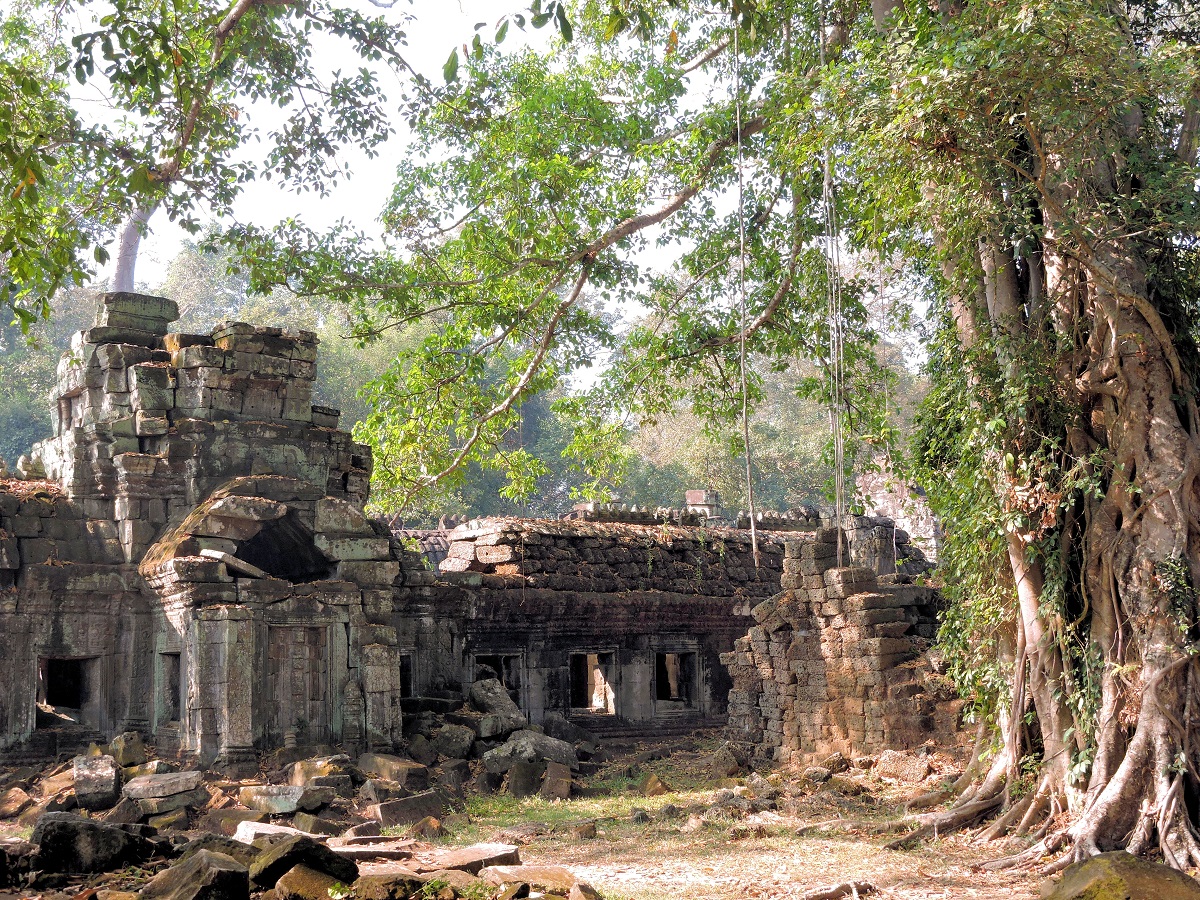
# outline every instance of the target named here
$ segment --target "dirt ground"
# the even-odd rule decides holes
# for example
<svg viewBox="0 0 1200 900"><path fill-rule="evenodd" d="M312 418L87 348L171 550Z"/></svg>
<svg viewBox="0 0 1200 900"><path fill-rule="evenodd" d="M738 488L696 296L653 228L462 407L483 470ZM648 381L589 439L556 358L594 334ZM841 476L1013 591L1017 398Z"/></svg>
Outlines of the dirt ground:
<svg viewBox="0 0 1200 900"><path fill-rule="evenodd" d="M1003 854L999 845L974 845L970 835L955 834L902 852L884 849L890 838L870 833L870 826L893 817L900 805L954 774L954 761L939 754L931 779L917 786L888 782L865 773L847 775L831 784L799 786L789 778L780 809L729 817L698 813L712 804L720 788L735 788L746 779L717 779L707 767L716 739L702 738L675 750L665 759L631 765L633 755L656 747L647 743L621 754L585 783L585 797L561 802L480 797L469 804L469 822L452 827L449 843L486 839L522 840L522 858L525 862L563 865L594 885L608 900L731 900L735 898L790 900L815 889L849 881L871 883L879 900L931 900L935 898L978 898L982 900L1036 900L1042 878L1031 872L988 873L973 867ZM637 783L651 772L674 791L658 797L641 797ZM836 824L821 832L798 835L796 830L838 820L862 822L862 827L849 830ZM598 823L597 837L585 840L573 835L573 826L588 819ZM634 808L646 809L651 821L638 824L630 819ZM668 803L680 809L678 815L663 815Z"/></svg>

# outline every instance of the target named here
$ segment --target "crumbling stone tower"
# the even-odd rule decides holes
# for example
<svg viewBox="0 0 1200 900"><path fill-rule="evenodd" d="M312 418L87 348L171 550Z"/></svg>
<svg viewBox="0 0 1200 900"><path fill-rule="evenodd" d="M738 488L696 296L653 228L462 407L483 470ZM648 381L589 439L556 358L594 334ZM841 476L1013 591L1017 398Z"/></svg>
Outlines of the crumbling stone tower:
<svg viewBox="0 0 1200 900"><path fill-rule="evenodd" d="M221 323L209 336L166 332L179 313L171 300L124 293L102 295L95 326L77 334L60 364L54 404L55 436L34 449L49 479L0 488L0 751L40 732L138 730L205 761L237 762L288 738L311 744L339 741L389 747L400 738L400 715L394 630L378 625L391 610L391 587L401 568L386 535L362 515L371 469L371 451L337 428L338 412L312 404L317 338L309 332Z"/></svg>

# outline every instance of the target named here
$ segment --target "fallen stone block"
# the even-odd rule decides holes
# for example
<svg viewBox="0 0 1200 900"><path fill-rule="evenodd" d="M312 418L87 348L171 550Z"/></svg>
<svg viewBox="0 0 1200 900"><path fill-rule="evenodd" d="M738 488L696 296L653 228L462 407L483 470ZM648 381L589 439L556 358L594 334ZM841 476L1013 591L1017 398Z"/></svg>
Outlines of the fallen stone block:
<svg viewBox="0 0 1200 900"><path fill-rule="evenodd" d="M415 734L408 742L407 750L414 760L425 766L432 766L437 762L438 752L433 743L420 734Z"/></svg>
<svg viewBox="0 0 1200 900"><path fill-rule="evenodd" d="M265 813L255 810L222 809L224 810L211 810L206 813L204 820L204 826L223 835L233 836L241 822L262 823L267 817Z"/></svg>
<svg viewBox="0 0 1200 900"><path fill-rule="evenodd" d="M316 778L322 778L332 776L348 776L351 765L350 757L343 755L336 755L297 761L291 767L289 773L289 783L298 786L308 785Z"/></svg>
<svg viewBox="0 0 1200 900"><path fill-rule="evenodd" d="M398 783L381 779L366 779L360 790L360 797L368 804L377 804L411 795L413 792L406 789Z"/></svg>
<svg viewBox="0 0 1200 900"><path fill-rule="evenodd" d="M23 881L31 869L31 865L36 853L36 847L30 842L17 838L0 839L0 888L10 884L15 885Z"/></svg>
<svg viewBox="0 0 1200 900"><path fill-rule="evenodd" d="M122 768L144 764L147 760L147 755L141 734L137 732L125 732L113 738L109 745L109 752Z"/></svg>
<svg viewBox="0 0 1200 900"><path fill-rule="evenodd" d="M638 790L641 795L649 797L660 796L670 792L672 789L655 774L652 773L645 776L640 782L638 786Z"/></svg>
<svg viewBox="0 0 1200 900"><path fill-rule="evenodd" d="M348 799L352 798L354 794L354 779L349 775L325 775L323 776L315 776L308 781L308 786L315 788L330 788L336 796Z"/></svg>
<svg viewBox="0 0 1200 900"><path fill-rule="evenodd" d="M136 801L143 815L160 815L177 810L188 808L197 808L206 806L212 797L206 788L202 786L192 791L171 795L166 797L145 799Z"/></svg>
<svg viewBox="0 0 1200 900"><path fill-rule="evenodd" d="M444 799L437 791L426 791L411 796L381 803L368 808L368 816L380 822L383 827L413 824L428 816L438 817L443 813Z"/></svg>
<svg viewBox="0 0 1200 900"><path fill-rule="evenodd" d="M33 800L28 793L19 787L13 787L0 794L0 819L8 819L16 817L27 808L33 804Z"/></svg>
<svg viewBox="0 0 1200 900"><path fill-rule="evenodd" d="M480 679L472 684L469 693L469 698L472 705L481 712L519 719L525 718L505 687L497 678Z"/></svg>
<svg viewBox="0 0 1200 900"><path fill-rule="evenodd" d="M358 767L364 775L377 777L397 784L410 790L424 790L429 784L428 768L412 760L388 754L366 753L358 758Z"/></svg>
<svg viewBox="0 0 1200 900"><path fill-rule="evenodd" d="M600 743L598 738L587 730L567 720L561 713L551 712L546 714L542 724L546 735L574 744L578 748L590 753L598 752Z"/></svg>
<svg viewBox="0 0 1200 900"><path fill-rule="evenodd" d="M103 755L101 756L79 756L73 760L75 796L80 807L90 810L101 810L110 808L116 804L121 794L121 770L113 756Z"/></svg>
<svg viewBox="0 0 1200 900"><path fill-rule="evenodd" d="M517 798L523 798L535 795L539 791L546 768L546 763L539 760L529 762L522 760L518 760L507 770L504 787L508 794Z"/></svg>
<svg viewBox="0 0 1200 900"><path fill-rule="evenodd" d="M439 818L428 816L416 823L409 829L408 833L410 837L418 838L426 840L432 840L445 834L445 830Z"/></svg>
<svg viewBox="0 0 1200 900"><path fill-rule="evenodd" d="M122 791L125 797L134 800L141 800L163 798L196 790L201 784L203 773L199 771L158 774L147 774L134 778L126 783Z"/></svg>
<svg viewBox="0 0 1200 900"><path fill-rule="evenodd" d="M343 833L343 826L336 822L321 817L315 814L303 812L297 812L293 818L293 827L308 834L317 834L329 836L335 836Z"/></svg>
<svg viewBox="0 0 1200 900"><path fill-rule="evenodd" d="M1142 859L1123 851L1103 853L1073 864L1063 871L1061 879L1055 884L1047 879L1041 893L1048 900L1090 900L1094 898L1142 898L1158 900L1200 900L1200 883L1186 875L1163 864Z"/></svg>
<svg viewBox="0 0 1200 900"><path fill-rule="evenodd" d="M572 767L576 766L578 761L574 748L571 744L534 731L524 730L513 733L504 744L484 754L483 759L485 768L492 773L506 772L517 761L533 762L543 760L556 762Z"/></svg>
<svg viewBox="0 0 1200 900"><path fill-rule="evenodd" d="M240 789L239 799L242 805L272 815L281 815L293 813L299 810L313 812L332 802L335 793L329 788L314 788L292 785L252 785Z"/></svg>
<svg viewBox="0 0 1200 900"><path fill-rule="evenodd" d="M43 778L37 783L37 790L45 797L52 796L73 788L74 782L74 770L73 766Z"/></svg>
<svg viewBox="0 0 1200 900"><path fill-rule="evenodd" d="M234 831L233 839L242 843L250 844L262 837L289 836L300 836L309 837L315 840L324 841L326 837L310 835L298 829L289 826L277 825L272 823L246 820L240 823Z"/></svg>
<svg viewBox="0 0 1200 900"><path fill-rule="evenodd" d="M157 831L180 830L185 830L189 824L188 814L185 808L179 808L172 811L150 817L146 823Z"/></svg>
<svg viewBox="0 0 1200 900"><path fill-rule="evenodd" d="M261 853L250 866L250 879L260 889L270 889L289 871L296 866L302 865L333 878L349 886L358 878L358 868L356 863L339 855L329 848L305 836L292 836L280 841Z"/></svg>
<svg viewBox="0 0 1200 900"><path fill-rule="evenodd" d="M143 900L248 900L250 893L249 873L246 866L231 856L208 850L200 850L187 860L160 872L142 888L140 895Z"/></svg>
<svg viewBox="0 0 1200 900"><path fill-rule="evenodd" d="M534 890L559 894L567 894L576 882L575 876L566 868L559 866L527 865L500 865L483 868L478 874L480 878L488 883L499 887L513 883L526 883Z"/></svg>
<svg viewBox="0 0 1200 900"><path fill-rule="evenodd" d="M328 900L341 890L349 891L349 885L343 883L339 880L305 865L298 865L289 871L275 883L274 892L275 900Z"/></svg>
<svg viewBox="0 0 1200 900"><path fill-rule="evenodd" d="M71 813L54 813L43 814L34 830L30 841L37 846L37 867L44 871L72 873L87 873L107 871L147 860L153 855L155 847L147 838L114 825L93 821Z"/></svg>
<svg viewBox="0 0 1200 900"><path fill-rule="evenodd" d="M123 767L123 775L127 784L134 779L147 775L167 774L175 771L174 767L165 760L152 760L141 764Z"/></svg>
<svg viewBox="0 0 1200 900"><path fill-rule="evenodd" d="M517 865L521 863L518 847L508 844L482 843L455 850L441 851L429 857L431 863L447 870L459 870L475 874L487 866Z"/></svg>
<svg viewBox="0 0 1200 900"><path fill-rule="evenodd" d="M557 762L548 762L538 793L543 799L552 800L567 800L571 797L572 783L572 773L570 767Z"/></svg>
<svg viewBox="0 0 1200 900"><path fill-rule="evenodd" d="M409 870L362 876L353 884L354 896L358 900L406 900L420 891L425 880Z"/></svg>
<svg viewBox="0 0 1200 900"><path fill-rule="evenodd" d="M469 757L476 735L475 731L471 728L463 725L445 724L438 731L433 740L433 746L437 753L448 759L465 759Z"/></svg>
<svg viewBox="0 0 1200 900"><path fill-rule="evenodd" d="M873 769L874 774L883 778L890 778L909 783L916 783L924 780L930 774L930 764L926 757L889 749L881 752Z"/></svg>
<svg viewBox="0 0 1200 900"><path fill-rule="evenodd" d="M206 850L230 856L248 867L254 859L258 856L259 852L256 848L224 836L209 833L203 834L184 845L179 852L179 862L185 861L202 850Z"/></svg>
<svg viewBox="0 0 1200 900"><path fill-rule="evenodd" d="M739 774L745 767L747 763L745 755L738 749L726 741L712 756L709 764L712 771L720 777L733 777Z"/></svg>

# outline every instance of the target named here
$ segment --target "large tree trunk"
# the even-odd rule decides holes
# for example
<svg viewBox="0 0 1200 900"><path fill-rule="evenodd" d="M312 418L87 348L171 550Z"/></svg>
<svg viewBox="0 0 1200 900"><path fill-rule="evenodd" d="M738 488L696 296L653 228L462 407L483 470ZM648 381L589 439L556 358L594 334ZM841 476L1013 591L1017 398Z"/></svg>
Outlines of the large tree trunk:
<svg viewBox="0 0 1200 900"><path fill-rule="evenodd" d="M1200 865L1200 847L1190 821L1183 790L1193 762L1190 690L1195 666L1190 650L1196 618L1196 475L1200 454L1194 430L1195 408L1190 385L1183 382L1174 342L1148 298L1144 264L1132 250L1091 261L1112 283L1097 287L1092 324L1097 333L1109 332L1089 361L1089 371L1104 377L1087 379L1097 405L1093 437L1110 452L1107 490L1089 521L1084 581L1092 607L1092 635L1104 659L1103 695L1088 807L1068 833L1074 844L1071 859L1124 846L1136 853L1157 845L1168 862L1179 867Z"/></svg>
<svg viewBox="0 0 1200 900"><path fill-rule="evenodd" d="M157 205L140 208L133 213L125 224L120 235L115 271L112 280L112 290L116 291L135 292L135 270L142 237L147 228L148 221L156 209Z"/></svg>

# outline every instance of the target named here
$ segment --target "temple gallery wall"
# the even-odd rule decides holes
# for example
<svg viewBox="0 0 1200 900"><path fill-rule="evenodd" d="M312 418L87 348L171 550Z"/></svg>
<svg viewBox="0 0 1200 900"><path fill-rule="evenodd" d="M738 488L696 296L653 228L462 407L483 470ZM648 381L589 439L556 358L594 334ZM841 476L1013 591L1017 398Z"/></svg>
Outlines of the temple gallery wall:
<svg viewBox="0 0 1200 900"><path fill-rule="evenodd" d="M0 484L0 756L33 758L133 729L204 764L237 764L284 743L390 749L403 746L404 711L424 697L453 697L482 674L497 676L534 724L556 711L596 729L724 722L768 756L791 762L825 751L914 745L949 728L925 686L923 654L933 634L937 595L897 574L916 553L890 519L857 518L843 534L803 515L765 519L757 568L746 529L700 525L694 516L589 508L570 520L475 520L443 532L436 567L406 539L364 514L372 465L370 450L338 429L338 412L312 403L318 344L312 333L223 322L207 335L169 333L174 301L116 292L100 296L95 326L78 334L61 362L53 406L55 433Z"/></svg>

